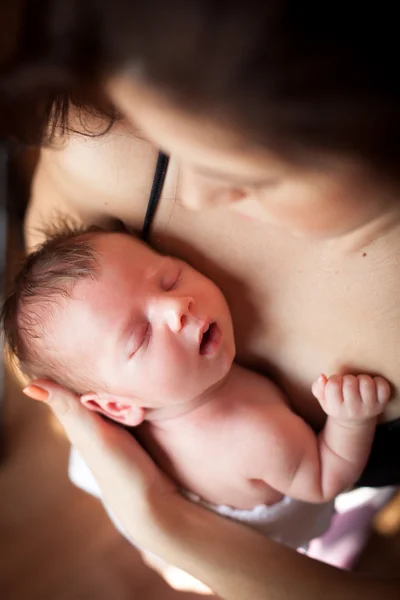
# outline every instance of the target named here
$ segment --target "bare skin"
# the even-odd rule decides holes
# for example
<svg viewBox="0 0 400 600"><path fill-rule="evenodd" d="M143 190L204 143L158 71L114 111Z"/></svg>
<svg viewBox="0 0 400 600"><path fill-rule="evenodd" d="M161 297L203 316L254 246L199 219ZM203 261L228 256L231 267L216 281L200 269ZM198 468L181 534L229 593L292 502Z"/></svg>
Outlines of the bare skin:
<svg viewBox="0 0 400 600"><path fill-rule="evenodd" d="M400 238L399 211L395 202L389 211L351 234L336 239L311 241L294 237L267 224L244 219L224 208L192 214L177 201L178 167L172 162L153 230L153 243L170 253L182 256L216 282L227 296L233 314L239 359L250 366L270 369L295 403L296 410L312 425L322 425L324 415L309 390L316 370L378 373L388 378L393 387L393 399L384 413L387 420L400 416L400 377L396 357L400 337L399 274ZM182 500L158 472L133 441L78 405L75 398L66 392L53 389L50 404L74 443L97 477L105 497L132 536L167 561L185 569L209 585L225 599L299 599L315 597L356 599L398 598L398 583L359 577L332 569L277 545L247 529L225 521ZM72 137L60 144L60 149L44 149L34 181L31 205L27 221L27 241L31 247L42 238L35 229L51 222L55 212L64 212L87 223L116 218L138 227L142 224L156 161L157 152L148 144L135 138L131 129L121 123L103 138ZM153 536L155 525L159 535Z"/></svg>
<svg viewBox="0 0 400 600"><path fill-rule="evenodd" d="M396 350L400 341L400 203L393 207L390 217L383 217L346 236L312 241L296 237L268 225L238 216L235 211L221 208L193 213L182 206L179 199L179 168L172 162L154 225L152 240L156 247L187 260L219 286L227 299L233 316L238 361L248 366L270 372L292 400L294 409L313 426L322 426L324 415L310 392L316 372L334 373L359 372L383 375L393 386L392 400L385 410L384 418L390 420L400 416L400 376ZM52 221L57 211L87 223L117 218L134 227L141 227L154 171L157 153L151 145L136 138L120 124L112 132L100 138L74 137L65 141L59 149L44 149L35 177L26 228L28 246L33 247L42 237L37 230Z"/></svg>
<svg viewBox="0 0 400 600"><path fill-rule="evenodd" d="M139 430L139 437L160 467L184 488L208 502L240 509L252 509L258 505L273 505L285 496L311 503L326 503L355 483L360 476L368 458L378 415L382 413L390 397L390 386L382 377L322 375L313 383L312 391L328 418L319 436L302 419L291 411L283 394L272 381L234 363L235 351L232 321L226 301L215 284L184 262L156 252L133 236L119 233L93 235L98 271L96 277L78 279L67 297L59 298L47 309L35 347L45 364L49 356L60 356L62 365L68 365L75 390L82 390L82 385L93 386L80 398L83 405L127 426L138 426L146 419L147 425ZM93 375L90 384L78 384L87 371ZM56 369L46 373L57 381Z"/></svg>
<svg viewBox="0 0 400 600"><path fill-rule="evenodd" d="M221 388L214 392L208 402L178 417L151 421L142 435L152 449L157 462L184 487L210 502L232 506L241 509L250 509L259 504L273 504L286 495L306 502L319 503L327 502L352 485L358 479L367 460L376 424L376 415L381 413L389 397L389 387L383 378L339 376L315 382L321 404L328 416L325 426L318 438L305 422L288 409L286 402L277 388L264 378L234 365Z"/></svg>
<svg viewBox="0 0 400 600"><path fill-rule="evenodd" d="M217 516L183 499L146 454L130 435L85 408L73 394L49 382L37 381L37 386L25 391L32 398L47 402L64 428L71 442L79 451L95 476L105 500L137 543L204 582L219 596L227 600L306 600L313 598L356 600L361 597L365 600L398 600L398 580L389 581L338 570L308 558L272 541L252 530Z"/></svg>

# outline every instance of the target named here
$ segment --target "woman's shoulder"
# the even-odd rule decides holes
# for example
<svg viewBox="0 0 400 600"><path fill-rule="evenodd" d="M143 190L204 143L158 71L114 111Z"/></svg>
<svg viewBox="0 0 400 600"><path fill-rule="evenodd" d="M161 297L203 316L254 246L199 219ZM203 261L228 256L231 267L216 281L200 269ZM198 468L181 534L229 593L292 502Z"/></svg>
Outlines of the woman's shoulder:
<svg viewBox="0 0 400 600"><path fill-rule="evenodd" d="M106 224L117 218L133 227L142 226L154 175L158 151L148 142L139 138L137 134L122 121L110 125L107 121L85 115L84 120L78 115L74 115L69 121L69 128L61 135L57 130L49 143L41 148L40 155L32 180L29 205L26 218L26 237L28 246L32 248L43 241L43 230L57 218L66 216L75 222L85 224L101 223Z"/></svg>
<svg viewBox="0 0 400 600"><path fill-rule="evenodd" d="M50 143L42 149L39 169L45 169L63 190L73 197L86 194L86 202L95 197L117 201L145 193L147 198L150 189L157 157L157 150L147 141L139 137L139 133L122 120L111 123L98 116L76 111L71 113L68 123L68 127L62 134L56 131Z"/></svg>

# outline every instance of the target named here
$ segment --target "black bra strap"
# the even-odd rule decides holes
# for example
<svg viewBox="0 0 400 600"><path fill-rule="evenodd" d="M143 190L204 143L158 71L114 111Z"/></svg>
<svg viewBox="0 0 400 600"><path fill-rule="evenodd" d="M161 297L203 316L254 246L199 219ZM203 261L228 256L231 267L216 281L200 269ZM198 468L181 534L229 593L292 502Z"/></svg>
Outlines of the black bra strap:
<svg viewBox="0 0 400 600"><path fill-rule="evenodd" d="M158 158L151 191L149 199L141 235L142 239L147 242L149 238L151 228L155 213L158 206L166 175L169 161L169 157L161 152L160 151Z"/></svg>

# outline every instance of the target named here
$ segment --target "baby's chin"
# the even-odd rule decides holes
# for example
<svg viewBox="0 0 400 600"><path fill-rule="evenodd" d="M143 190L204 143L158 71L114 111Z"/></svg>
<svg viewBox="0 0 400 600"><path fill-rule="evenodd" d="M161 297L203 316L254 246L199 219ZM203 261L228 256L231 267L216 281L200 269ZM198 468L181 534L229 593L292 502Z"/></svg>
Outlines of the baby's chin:
<svg viewBox="0 0 400 600"><path fill-rule="evenodd" d="M198 383L198 385L193 385L193 381L184 394L184 398L182 398L182 389L180 390L180 394L181 398L180 402L189 400L206 395L217 390L225 381L227 376L230 371L232 364L232 360L228 366L213 377L210 377L206 379L202 378Z"/></svg>
<svg viewBox="0 0 400 600"><path fill-rule="evenodd" d="M168 382L164 381L162 388L159 392L153 390L153 397L163 397L163 405L177 405L194 399L218 388L226 379L232 367L235 356L235 346L232 335L232 342L228 340L215 360L208 361L206 357L204 359L203 368L196 369L196 373L180 370L177 374L173 381Z"/></svg>

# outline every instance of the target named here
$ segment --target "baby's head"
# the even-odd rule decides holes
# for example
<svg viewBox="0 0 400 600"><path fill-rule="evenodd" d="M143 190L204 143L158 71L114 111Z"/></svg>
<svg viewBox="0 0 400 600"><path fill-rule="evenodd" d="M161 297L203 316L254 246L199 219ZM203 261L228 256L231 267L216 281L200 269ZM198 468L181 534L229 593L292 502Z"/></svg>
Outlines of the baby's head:
<svg viewBox="0 0 400 600"><path fill-rule="evenodd" d="M184 403L196 398L217 383L229 372L234 356L234 337L229 309L221 292L211 281L180 260L159 254L128 233L108 231L93 227L86 230L69 230L56 234L28 258L3 309L3 321L6 338L11 350L31 377L47 377L78 392L87 406L127 425L137 425L145 418L146 410Z"/></svg>

